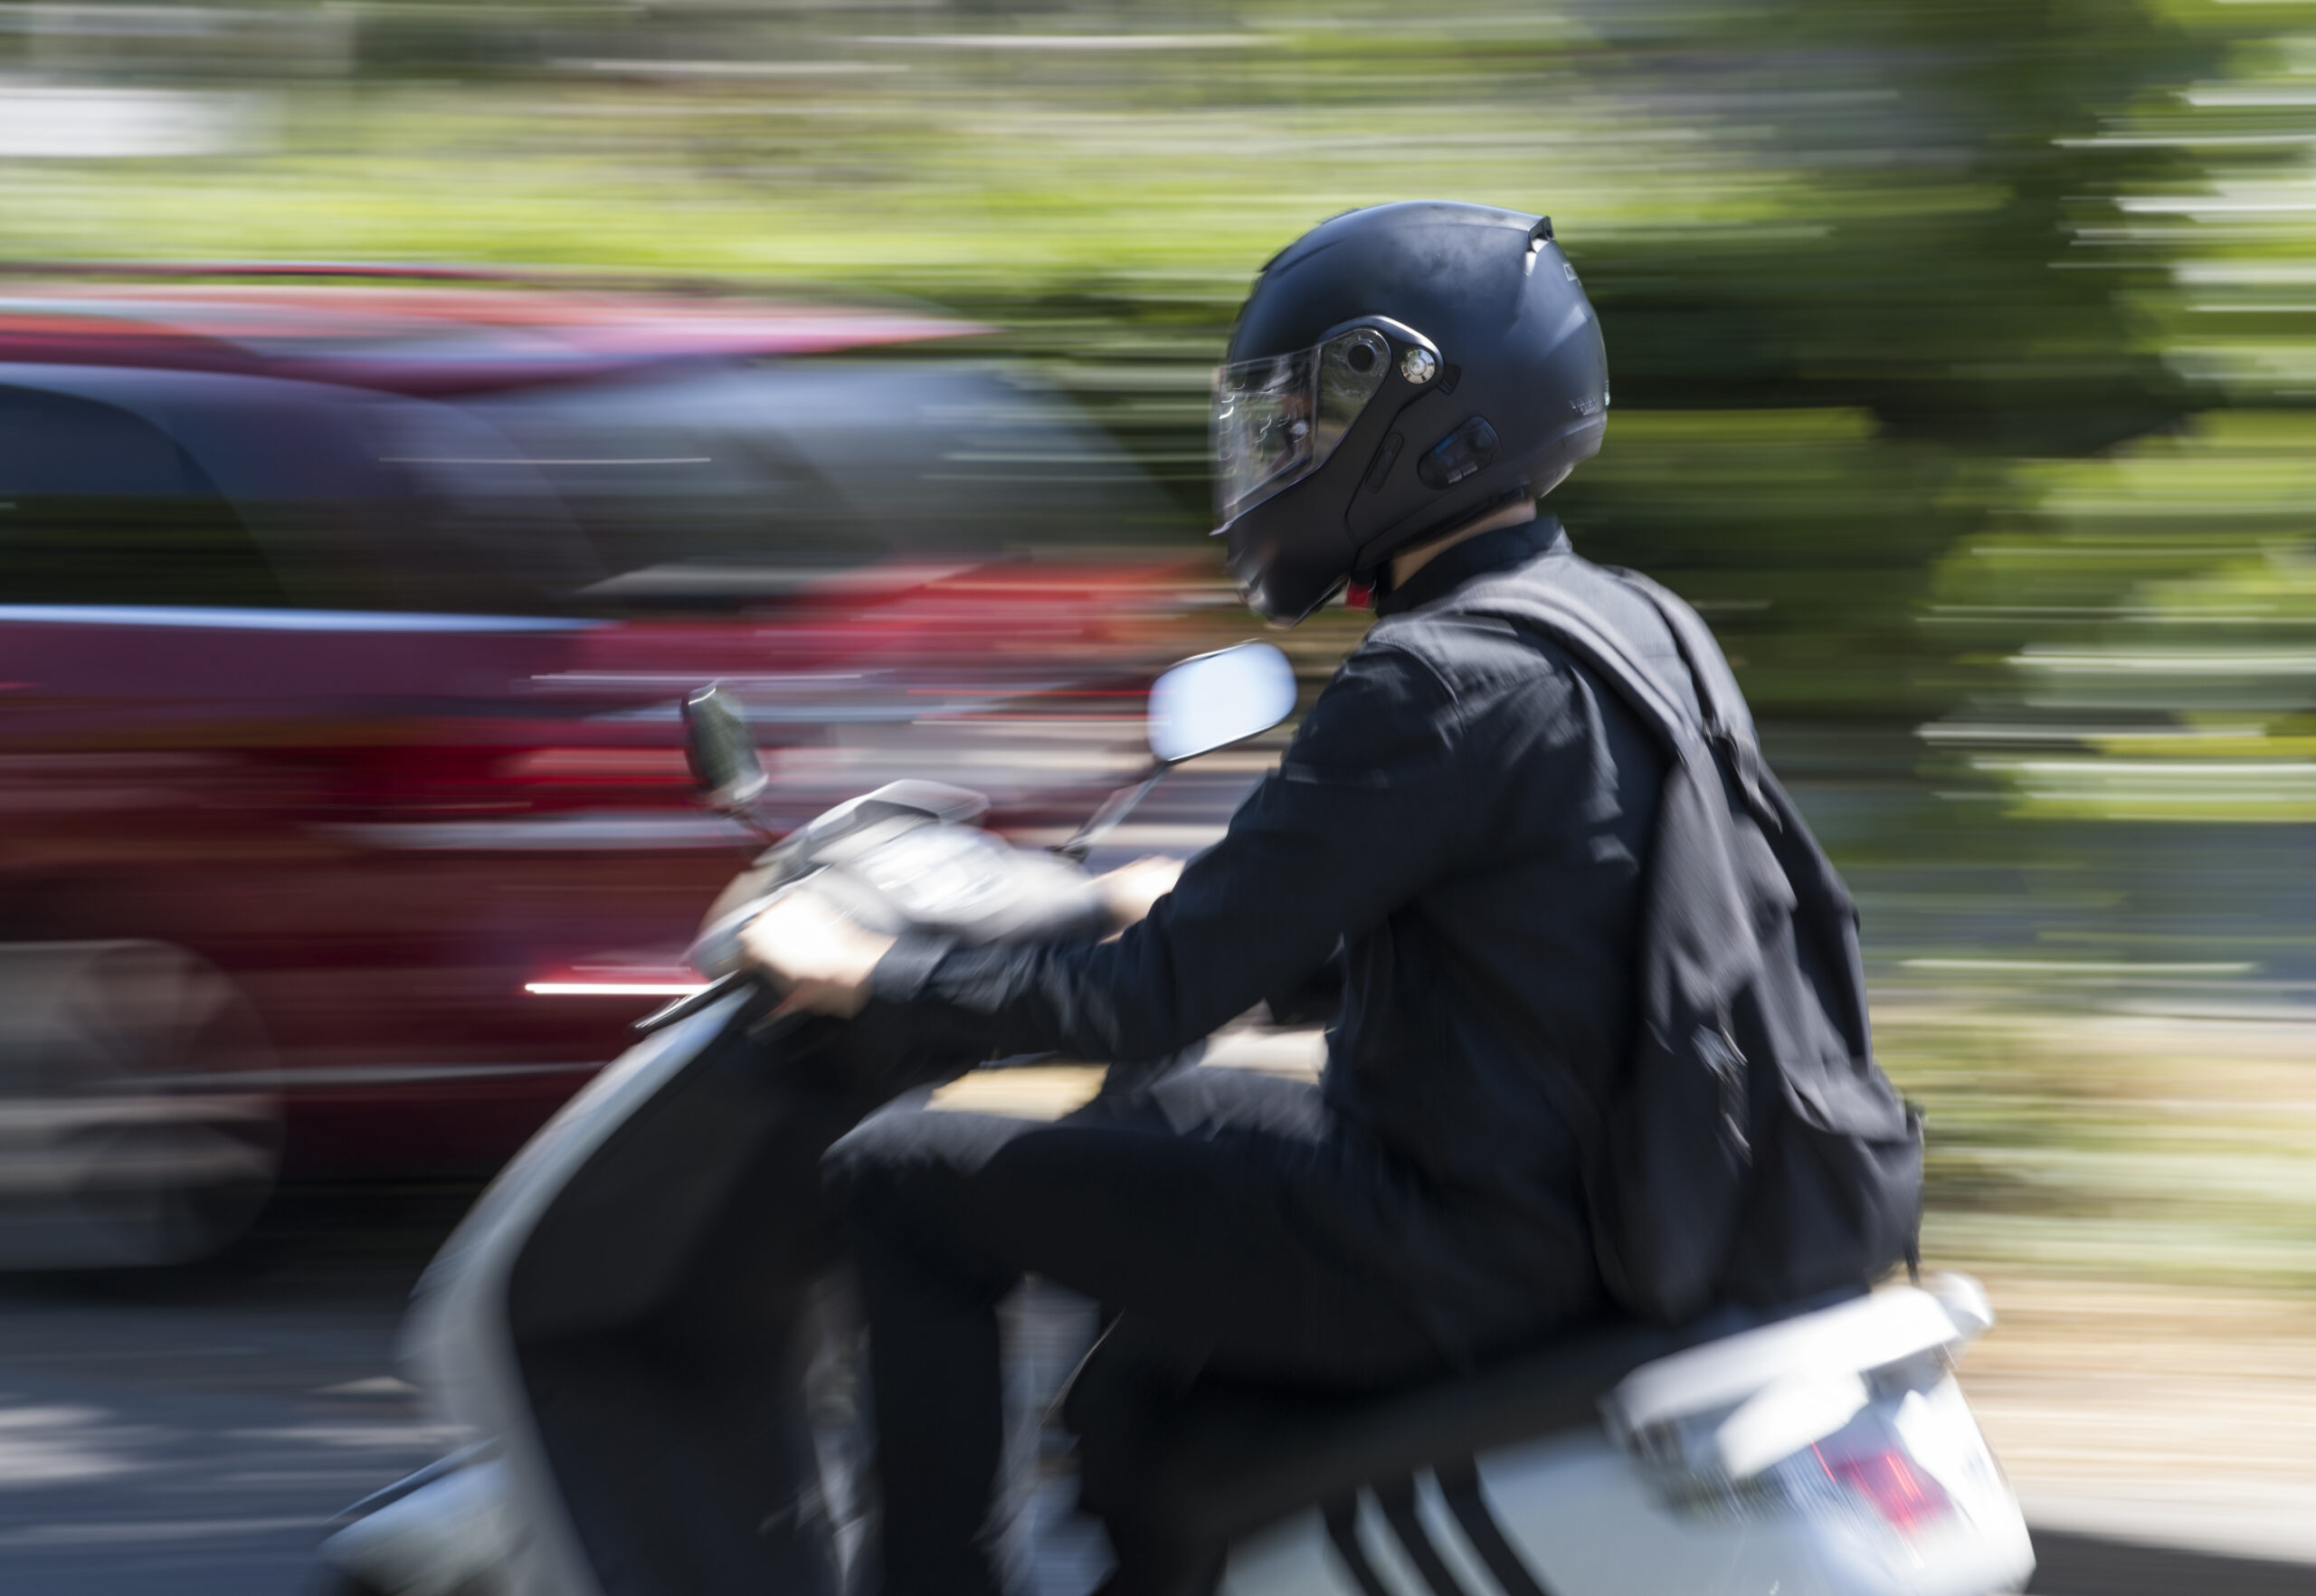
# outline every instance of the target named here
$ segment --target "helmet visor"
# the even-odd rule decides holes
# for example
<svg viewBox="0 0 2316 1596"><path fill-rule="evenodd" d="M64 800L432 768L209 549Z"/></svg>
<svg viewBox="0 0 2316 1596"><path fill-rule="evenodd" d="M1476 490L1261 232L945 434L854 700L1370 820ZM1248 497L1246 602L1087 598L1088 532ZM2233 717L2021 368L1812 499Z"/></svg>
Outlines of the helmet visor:
<svg viewBox="0 0 2316 1596"><path fill-rule="evenodd" d="M1215 374L1210 432L1215 467L1218 521L1223 525L1324 465L1385 379L1390 350L1381 334L1361 327L1291 354L1257 358L1223 366Z"/></svg>

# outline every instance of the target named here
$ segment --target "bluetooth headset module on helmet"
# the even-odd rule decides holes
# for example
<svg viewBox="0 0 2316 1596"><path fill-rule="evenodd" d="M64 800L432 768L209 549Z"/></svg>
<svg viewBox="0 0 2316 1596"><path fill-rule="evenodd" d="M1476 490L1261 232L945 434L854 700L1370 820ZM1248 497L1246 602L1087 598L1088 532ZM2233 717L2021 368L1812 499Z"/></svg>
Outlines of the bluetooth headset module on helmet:
<svg viewBox="0 0 2316 1596"><path fill-rule="evenodd" d="M1604 347L1597 318L1546 218L1467 204L1419 200L1351 211L1315 228L1267 263L1240 313L1214 387L1211 429L1219 526L1246 602L1275 622L1294 625L1353 577L1377 572L1392 556L1522 499L1540 499L1599 448L1609 396Z"/></svg>

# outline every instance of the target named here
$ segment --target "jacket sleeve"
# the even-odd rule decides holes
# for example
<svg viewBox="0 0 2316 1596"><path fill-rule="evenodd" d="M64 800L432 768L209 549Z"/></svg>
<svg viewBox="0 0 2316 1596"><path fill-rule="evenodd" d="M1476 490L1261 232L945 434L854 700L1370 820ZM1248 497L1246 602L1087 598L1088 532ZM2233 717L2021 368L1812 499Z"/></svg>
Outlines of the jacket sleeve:
<svg viewBox="0 0 2316 1596"><path fill-rule="evenodd" d="M1190 862L1175 888L1145 918L1112 941L959 949L927 938L905 937L878 966L871 991L878 999L915 1006L947 1034L984 1049L984 1057L1056 1050L1091 1059L1135 1062L1160 1058L1201 1038L1270 994L1294 991L1318 974L1342 940L1375 926L1454 864L1468 784L1460 775L1463 744L1454 698L1436 673L1407 651L1371 641L1349 660L1315 702L1281 762L1238 810L1222 839Z"/></svg>

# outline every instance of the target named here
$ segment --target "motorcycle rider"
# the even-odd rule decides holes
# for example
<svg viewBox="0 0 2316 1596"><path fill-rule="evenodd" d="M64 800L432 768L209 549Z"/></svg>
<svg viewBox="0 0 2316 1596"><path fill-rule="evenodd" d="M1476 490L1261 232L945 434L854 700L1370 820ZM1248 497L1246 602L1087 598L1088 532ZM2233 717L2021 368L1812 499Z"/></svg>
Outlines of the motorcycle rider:
<svg viewBox="0 0 2316 1596"><path fill-rule="evenodd" d="M749 952L799 1006L850 1014L868 1002L901 1005L985 1057L1049 1051L1131 1062L1165 1058L1265 1000L1279 1016L1309 1009L1315 983L1334 1012L1325 1074L1316 1088L1237 1071L1187 1069L1052 1124L930 1110L886 1112L836 1145L827 1167L851 1223L868 1322L884 1503L883 1580L894 1596L996 1591L987 1521L1001 1450L997 1304L1026 1272L1096 1297L1172 1367L1319 1385L1371 1386L1457 1368L1602 1308L1572 1135L1552 1106L1554 1078L1624 1057L1631 1042L1641 879L1666 755L1616 693L1548 638L1456 608L1457 592L1482 576L1572 588L1687 687L1661 617L1573 550L1536 502L1599 447L1609 392L1599 323L1546 219L1476 205L1416 201L1350 212L1311 231L1262 269L1217 376L1213 432L1221 533L1248 603L1290 626L1352 582L1372 587L1378 621L1312 706L1281 763L1233 816L1225 837L1180 871L1148 864L1107 879L1123 934L1109 940L980 948L869 935L807 894L787 898L745 934Z"/></svg>

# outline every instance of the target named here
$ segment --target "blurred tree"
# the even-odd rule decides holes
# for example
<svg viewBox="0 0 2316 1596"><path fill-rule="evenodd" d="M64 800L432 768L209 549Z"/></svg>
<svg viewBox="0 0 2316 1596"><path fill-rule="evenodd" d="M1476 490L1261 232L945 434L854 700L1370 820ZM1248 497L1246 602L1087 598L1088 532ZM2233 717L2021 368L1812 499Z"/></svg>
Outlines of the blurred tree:
<svg viewBox="0 0 2316 1596"><path fill-rule="evenodd" d="M1749 663L1748 684L1770 715L1851 717L1932 714L1951 703L1951 675L1936 668L1946 640L1916 622L1942 557L2010 507L2012 459L2084 454L2179 421L2194 401L2143 306L2169 288L2160 251L2070 260L2084 228L2114 219L2116 195L2179 176L2188 160L2176 149L2085 147L2104 118L2196 71L2214 52L2151 5L2035 0L2015 5L1896 0L1872 6L1789 1L1719 8L1641 8L1626 45L1629 71L1656 82L1680 81L1774 162L1801 166L1808 177L1776 214L1719 227L1666 226L1573 247L1609 329L1618 410L1604 469L1579 474L1561 496L1595 546L1725 607L1714 619ZM1770 422L1785 412L1851 414L1842 428ZM1670 427L1627 410L1712 412Z"/></svg>
<svg viewBox="0 0 2316 1596"><path fill-rule="evenodd" d="M1432 192L1552 211L1605 317L1618 403L1604 456L1561 490L1558 505L1590 551L1649 568L1711 605L1771 719L1913 724L1975 689L1946 664L1954 634L1917 624L1939 572L1989 529L2028 527L2032 461L2084 456L2178 422L2197 401L2176 350L2178 230L2127 228L2122 201L2196 183L2207 151L2102 131L2251 49L2278 24L2202 0L1581 0L1517 9L1448 0L1417 16L1382 0L1170 0L911 5L511 0L499 5L315 3L282 15L330 20L346 77L334 90L256 63L244 87L279 97L277 148L201 162L27 162L0 170L0 246L17 253L464 259L612 267L920 295L1009 329L997 347L1044 365L1090 402L1173 495L1182 534L1204 521L1204 379L1255 263L1315 221L1353 204ZM76 45L214 80L219 62L189 45L75 34Z"/></svg>
<svg viewBox="0 0 2316 1596"><path fill-rule="evenodd" d="M2315 560L2316 343L2307 332L2316 286L2304 263L2312 238L2305 202L2316 117L2305 88L2316 6L2280 3L2248 19L2244 8L2189 7L2200 41L2173 93L2118 107L2081 146L2093 152L2161 153L2165 160L2134 173L2102 226L2081 231L2084 252L2165 266L2161 288L2133 292L2145 337L2173 368L2195 378L2196 415L2090 459L2021 461L2005 511L1942 562L1928 617L1948 656L1943 683L1958 710L1934 735L1958 768L1994 777L2019 813L2083 819L2183 822L2303 821L2316 815L2315 684L2307 664L2316 631L2308 573Z"/></svg>

